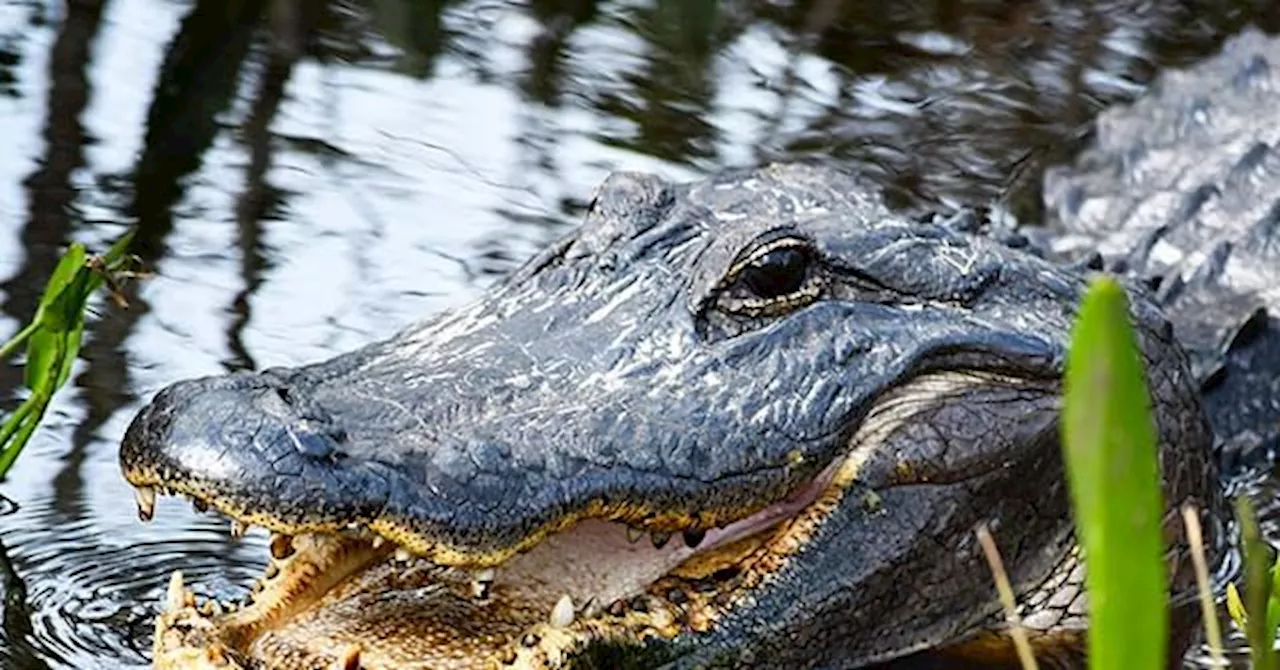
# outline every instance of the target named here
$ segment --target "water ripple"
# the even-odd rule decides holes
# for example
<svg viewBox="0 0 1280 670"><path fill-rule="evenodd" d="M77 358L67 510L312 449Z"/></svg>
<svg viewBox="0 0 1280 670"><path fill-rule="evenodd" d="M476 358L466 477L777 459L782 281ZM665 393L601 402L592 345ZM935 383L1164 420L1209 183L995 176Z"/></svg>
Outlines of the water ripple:
<svg viewBox="0 0 1280 670"><path fill-rule="evenodd" d="M33 649L55 664L82 667L147 667L153 626L171 571L181 567L188 583L199 594L228 598L240 596L253 576L260 573L266 554L262 537L253 536L237 541L230 538L224 521L187 514L164 526L186 523L185 527L163 529L165 539L145 538L159 531L101 527L97 520L76 520L60 525L57 543L48 542L45 529L35 525L7 526L1 536L10 549L12 563L27 585L27 609L31 614L29 641Z"/></svg>

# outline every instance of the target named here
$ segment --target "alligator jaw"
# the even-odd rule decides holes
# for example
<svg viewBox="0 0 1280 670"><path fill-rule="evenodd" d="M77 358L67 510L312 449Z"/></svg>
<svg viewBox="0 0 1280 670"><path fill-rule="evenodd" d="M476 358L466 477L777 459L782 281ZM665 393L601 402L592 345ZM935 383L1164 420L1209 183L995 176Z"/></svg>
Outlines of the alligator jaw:
<svg viewBox="0 0 1280 670"><path fill-rule="evenodd" d="M779 166L677 187L652 177L617 175L606 184L582 227L472 305L439 315L386 340L308 367L182 381L163 390L133 421L120 447L121 468L131 484L189 495L246 526L307 538L245 610L199 617L182 592L160 623L158 666L174 668L185 653L216 649L221 656L291 670L355 663L367 668L605 665L715 665L747 653L768 666L879 662L947 644L987 625L992 589L971 541L975 523L1001 528L1001 542L1018 549L1010 575L1027 589L1061 571L1071 543L1057 438L1058 383L1072 309L1085 285L1081 278L980 237L899 218L856 181L806 166ZM1136 302L1151 358L1164 359L1168 345L1153 307ZM776 524L734 526L761 511L778 511ZM1048 612L1045 628L1082 625Z"/></svg>
<svg viewBox="0 0 1280 670"><path fill-rule="evenodd" d="M156 668L251 668L295 658L320 659L337 667L390 668L427 667L465 668L515 664L526 667L555 667L573 650L594 639L643 640L650 637L672 638L684 627L706 629L746 583L760 578L750 572L780 547L792 550L838 500L856 471L856 458L833 464L791 497L721 529L675 537L665 533L643 534L624 524L590 519L546 539L496 569L471 570L437 565L366 531L271 536L271 562L243 603L199 602L176 573L166 598L166 612L157 620ZM139 488L140 517L154 514L155 488ZM360 643L343 644L345 634L363 633ZM299 640L322 640L315 648L299 648ZM243 533L246 524L233 520L232 533ZM384 646L369 645L369 639L386 641Z"/></svg>
<svg viewBox="0 0 1280 670"><path fill-rule="evenodd" d="M179 586L167 598L169 609L157 620L156 668L357 667L366 669L516 667L557 668L589 643L600 641L631 645L707 631L739 604L752 598L807 545L837 507L855 505L874 512L874 489L932 480L945 487L946 472L925 473L909 456L887 467L886 454L906 452L900 429L910 425L923 400L1001 383L998 377L974 372L929 374L918 377L882 397L854 433L846 453L788 499L703 537L645 537L622 524L597 519L580 521L567 530L547 537L494 570L442 566L411 554L365 529L272 537L272 560L246 606L200 602ZM1043 413L1056 395L1056 381L1021 385L1026 397L1041 397L1033 406ZM984 471L950 472L961 481ZM1004 414L1010 420L1026 424L1026 415ZM153 504L150 493L141 494L142 505ZM1035 430L1053 430L1051 422Z"/></svg>

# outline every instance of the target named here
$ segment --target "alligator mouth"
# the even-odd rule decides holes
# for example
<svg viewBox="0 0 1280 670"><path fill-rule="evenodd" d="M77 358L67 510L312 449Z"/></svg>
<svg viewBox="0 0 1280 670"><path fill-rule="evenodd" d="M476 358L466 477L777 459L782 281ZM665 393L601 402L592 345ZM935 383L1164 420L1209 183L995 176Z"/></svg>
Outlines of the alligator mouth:
<svg viewBox="0 0 1280 670"><path fill-rule="evenodd" d="M295 535L272 534L268 566L243 603L197 600L176 575L167 599L167 611L157 620L156 668L426 668L563 667L589 649L641 648L649 642L712 630L728 613L760 596L773 578L806 549L837 508L854 504L877 514L877 490L927 481L932 487L959 484L1005 466L1007 459L959 459L959 445L944 470L911 455L916 437L912 429L926 411L948 398L988 394L984 404L1015 435L1021 425L1030 437L1054 430L1056 382L1022 380L970 370L922 374L879 396L861 419L840 455L782 500L706 531L647 532L608 518L579 518L526 542L527 547L495 566L485 560L443 566L381 536L371 524ZM241 514L179 480L165 485L157 474L125 469L139 492L140 515L150 518L159 492L190 496L198 508L213 507L233 518L232 533L243 533L248 522L262 523L262 515Z"/></svg>
<svg viewBox="0 0 1280 670"><path fill-rule="evenodd" d="M167 597L167 610L157 623L156 667L275 667L406 668L555 667L594 640L638 644L652 638L671 639L683 630L704 631L787 559L839 501L855 474L857 458L847 457L830 465L786 499L719 528L672 533L643 531L621 522L587 518L549 536L495 568L468 568L439 565L364 528L297 535L271 534L268 566L242 602L197 601L176 572ZM188 495L199 509L217 503L178 488L139 487L139 515L150 518L157 492ZM232 516L232 534L242 534L248 525Z"/></svg>

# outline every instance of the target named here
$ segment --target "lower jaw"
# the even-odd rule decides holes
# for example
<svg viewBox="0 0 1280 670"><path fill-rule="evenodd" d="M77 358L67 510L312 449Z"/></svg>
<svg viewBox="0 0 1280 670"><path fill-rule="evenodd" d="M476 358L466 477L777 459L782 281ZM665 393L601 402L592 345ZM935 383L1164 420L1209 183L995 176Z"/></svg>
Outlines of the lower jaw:
<svg viewBox="0 0 1280 670"><path fill-rule="evenodd" d="M293 538L293 554L267 570L275 575L256 584L251 602L228 613L206 602L198 608L189 596L170 596L171 611L157 624L160 636L179 622L187 629L199 624L209 631L196 642L226 650L225 655L246 659L239 667L404 669L425 668L557 667L577 649L596 639L635 644L706 630L745 593L774 571L838 501L850 476L834 465L793 499L739 523L751 532L709 534L701 547L690 549L677 540L660 550L645 537L633 543L624 525L600 521L583 521L564 534L553 536L499 568L484 596L478 598L474 573L437 565L392 549L390 545L355 535L310 535ZM160 655L175 658L191 650L178 643L165 652L157 638L157 668L165 668ZM595 560L630 554L635 561Z"/></svg>

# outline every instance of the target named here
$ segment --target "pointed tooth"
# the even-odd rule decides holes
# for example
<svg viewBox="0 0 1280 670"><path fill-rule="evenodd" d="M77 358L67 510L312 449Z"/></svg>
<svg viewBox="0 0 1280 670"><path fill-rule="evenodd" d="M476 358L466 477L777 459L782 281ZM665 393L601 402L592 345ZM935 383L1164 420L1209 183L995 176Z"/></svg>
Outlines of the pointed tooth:
<svg viewBox="0 0 1280 670"><path fill-rule="evenodd" d="M706 531L702 529L687 529L682 532L683 539L687 547L694 548L698 546L704 539Z"/></svg>
<svg viewBox="0 0 1280 670"><path fill-rule="evenodd" d="M238 539L244 536L248 531L250 527L250 524L239 520L233 519L230 524L230 533L233 538Z"/></svg>
<svg viewBox="0 0 1280 670"><path fill-rule="evenodd" d="M283 560L289 558L294 552L293 540L292 536L281 534L272 534L270 541L270 552L273 558L277 560Z"/></svg>
<svg viewBox="0 0 1280 670"><path fill-rule="evenodd" d="M211 616L217 616L222 614L224 610L222 603L215 598L210 598L209 602L211 611Z"/></svg>
<svg viewBox="0 0 1280 670"><path fill-rule="evenodd" d="M630 526L627 526L626 531L626 535L628 542L634 544L640 541L645 535L645 531L641 529Z"/></svg>
<svg viewBox="0 0 1280 670"><path fill-rule="evenodd" d="M413 559L413 555L404 547L397 547L394 553L395 560L401 562L408 562Z"/></svg>
<svg viewBox="0 0 1280 670"><path fill-rule="evenodd" d="M483 600L488 598L491 593L492 585L496 578L496 569L492 567L472 571L471 576L471 580L470 584L472 596L478 600Z"/></svg>
<svg viewBox="0 0 1280 670"><path fill-rule="evenodd" d="M184 578L181 570L176 570L171 575L165 597L166 611L172 612L180 610L184 606L186 599L186 590L184 584Z"/></svg>
<svg viewBox="0 0 1280 670"><path fill-rule="evenodd" d="M269 561L264 571L264 579L269 580L274 579L279 573L279 568L274 561Z"/></svg>
<svg viewBox="0 0 1280 670"><path fill-rule="evenodd" d="M554 628L564 628L572 624L575 616L575 610L573 602L571 598L568 594L563 594L550 612L549 625Z"/></svg>
<svg viewBox="0 0 1280 670"><path fill-rule="evenodd" d="M662 549L670 539L672 533L666 532L653 532L650 537L653 545L655 549Z"/></svg>
<svg viewBox="0 0 1280 670"><path fill-rule="evenodd" d="M385 538L381 536L375 536L372 541L372 549L377 550L384 546L386 542Z"/></svg>
<svg viewBox="0 0 1280 670"><path fill-rule="evenodd" d="M362 648L356 644L350 644L345 649L341 657L334 661L333 670L361 670L362 667L360 659Z"/></svg>
<svg viewBox="0 0 1280 670"><path fill-rule="evenodd" d="M144 522L150 521L154 515L157 493L154 487L146 486L135 488L135 496L137 504L139 519Z"/></svg>

